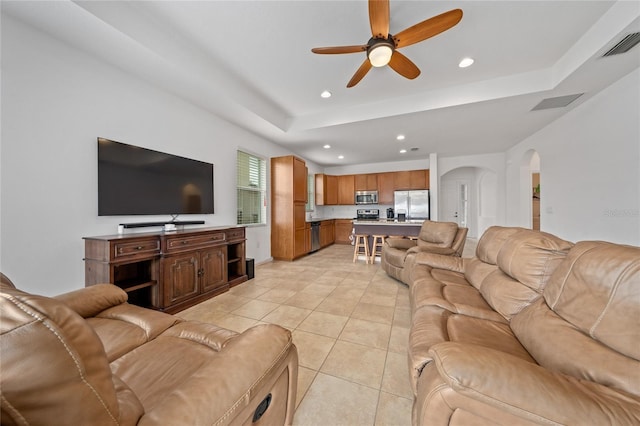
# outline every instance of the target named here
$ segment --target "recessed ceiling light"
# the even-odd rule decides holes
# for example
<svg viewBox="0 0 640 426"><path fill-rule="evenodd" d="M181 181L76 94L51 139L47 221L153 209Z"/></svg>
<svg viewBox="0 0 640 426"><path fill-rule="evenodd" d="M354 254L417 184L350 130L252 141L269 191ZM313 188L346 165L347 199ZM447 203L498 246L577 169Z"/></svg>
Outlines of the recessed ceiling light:
<svg viewBox="0 0 640 426"><path fill-rule="evenodd" d="M344 156L343 155L339 155L338 158L339 159L344 159Z"/></svg>
<svg viewBox="0 0 640 426"><path fill-rule="evenodd" d="M326 144L322 147L325 149L330 149L331 147L331 145L327 144Z"/></svg>
<svg viewBox="0 0 640 426"><path fill-rule="evenodd" d="M408 151L405 149L401 149L399 152L402 154L406 153Z"/></svg>
<svg viewBox="0 0 640 426"><path fill-rule="evenodd" d="M474 63L474 59L470 58L465 58L460 61L459 66L460 68L464 68L468 67Z"/></svg>
<svg viewBox="0 0 640 426"><path fill-rule="evenodd" d="M405 135L401 134L400 134L395 138L399 141L401 141L405 139Z"/></svg>
<svg viewBox="0 0 640 426"><path fill-rule="evenodd" d="M333 95L332 94L330 91L326 90L322 92L320 96L323 98L329 98Z"/></svg>

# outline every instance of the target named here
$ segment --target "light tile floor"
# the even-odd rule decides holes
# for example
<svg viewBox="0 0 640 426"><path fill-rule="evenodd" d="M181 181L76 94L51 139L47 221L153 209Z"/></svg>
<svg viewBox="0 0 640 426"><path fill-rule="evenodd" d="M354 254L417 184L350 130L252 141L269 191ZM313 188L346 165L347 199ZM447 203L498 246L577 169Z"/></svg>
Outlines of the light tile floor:
<svg viewBox="0 0 640 426"><path fill-rule="evenodd" d="M358 262L352 263L353 247L349 245L333 245L293 262L274 261L256 266L254 279L235 287L228 292L179 313L180 317L208 322L239 332L257 324L266 323L278 324L290 330L299 353L299 374L294 425L411 425L412 396L407 363L407 345L410 323L409 294L407 286L387 276L380 267L379 258L375 264L365 264L362 256ZM472 240L465 249L465 255L472 255L475 245Z"/></svg>

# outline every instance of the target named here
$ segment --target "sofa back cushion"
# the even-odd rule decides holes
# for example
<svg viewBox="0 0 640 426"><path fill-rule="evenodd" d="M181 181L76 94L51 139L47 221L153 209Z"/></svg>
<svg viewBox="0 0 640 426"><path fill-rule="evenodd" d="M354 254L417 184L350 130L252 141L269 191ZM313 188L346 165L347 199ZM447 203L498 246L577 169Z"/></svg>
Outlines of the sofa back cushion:
<svg viewBox="0 0 640 426"><path fill-rule="evenodd" d="M543 292L543 297L524 309L512 319L511 326L518 339L539 364L549 369L609 386L640 396L640 305L640 248L600 242L579 242L572 248L567 257L556 269Z"/></svg>
<svg viewBox="0 0 640 426"><path fill-rule="evenodd" d="M530 230L522 230L507 238L497 255L497 264L504 273L535 291L541 294L551 275L567 255L573 244L548 233Z"/></svg>
<svg viewBox="0 0 640 426"><path fill-rule="evenodd" d="M464 274L467 281L474 287L479 290L486 277L495 271L499 270L498 265L482 262L477 256L469 259L464 259Z"/></svg>
<svg viewBox="0 0 640 426"><path fill-rule="evenodd" d="M417 246L422 246L451 247L458 230L458 225L454 222L438 222L426 220L423 224L420 231L417 242Z"/></svg>
<svg viewBox="0 0 640 426"><path fill-rule="evenodd" d="M524 285L506 274L496 267L495 271L486 277L480 288L480 293L491 307L502 316L509 321L524 308L540 297L542 297L541 294Z"/></svg>
<svg viewBox="0 0 640 426"><path fill-rule="evenodd" d="M61 302L50 298L28 294L2 284L0 295L0 310L2 317L0 324L0 357L2 361L1 390L3 423L34 424L117 424L121 419L116 388L106 356L99 338L81 316ZM130 419L141 416L141 412L126 416ZM138 402L138 409L143 410Z"/></svg>
<svg viewBox="0 0 640 426"><path fill-rule="evenodd" d="M562 318L592 338L617 351L640 361L640 247L626 246L603 242L585 241L577 244L571 251L567 259L555 272L544 293L544 297L549 307Z"/></svg>
<svg viewBox="0 0 640 426"><path fill-rule="evenodd" d="M483 262L494 265L497 265L497 256L505 241L512 235L524 229L525 228L513 227L492 226L485 231L480 239L476 248L476 257Z"/></svg>

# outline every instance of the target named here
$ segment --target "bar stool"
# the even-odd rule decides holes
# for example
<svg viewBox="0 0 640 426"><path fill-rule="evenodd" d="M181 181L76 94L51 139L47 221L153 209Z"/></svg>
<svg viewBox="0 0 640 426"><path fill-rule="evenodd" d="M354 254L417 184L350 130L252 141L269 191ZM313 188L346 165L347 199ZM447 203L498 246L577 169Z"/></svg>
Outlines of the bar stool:
<svg viewBox="0 0 640 426"><path fill-rule="evenodd" d="M387 235L373 235L373 242L372 249L370 257L370 263L373 264L375 263L375 258L376 256L381 257L382 253L382 248L384 244L386 236Z"/></svg>
<svg viewBox="0 0 640 426"><path fill-rule="evenodd" d="M368 235L360 234L356 234L355 237L354 251L353 262L355 263L358 258L358 255L363 254L365 255L365 263L369 264L369 259L370 255L369 254ZM361 253L360 249L364 249Z"/></svg>

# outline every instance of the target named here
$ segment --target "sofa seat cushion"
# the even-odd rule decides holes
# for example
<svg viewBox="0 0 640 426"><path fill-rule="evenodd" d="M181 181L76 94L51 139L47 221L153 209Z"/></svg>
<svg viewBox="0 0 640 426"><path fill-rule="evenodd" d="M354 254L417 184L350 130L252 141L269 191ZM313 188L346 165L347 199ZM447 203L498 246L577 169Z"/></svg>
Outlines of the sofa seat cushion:
<svg viewBox="0 0 640 426"><path fill-rule="evenodd" d="M449 341L465 343L488 347L512 355L529 362L536 362L520 343L507 324L454 313L436 306L425 306L414 312L409 338L409 346L410 374L415 391L415 384L425 365L432 360L429 351L436 344Z"/></svg>
<svg viewBox="0 0 640 426"><path fill-rule="evenodd" d="M240 334L225 330L211 324L185 322L176 326L144 345L124 355L111 364L112 370L127 383L138 396L146 411L140 424L182 424L185 418L190 419L190 424L209 424L226 423L225 419L234 418L252 403L254 408L263 399L278 380L283 380L287 386L279 386L283 394L273 395L273 401L283 401L286 407L287 389L295 394L296 373L287 368L282 369L283 365L297 365L297 353L292 343L290 331L270 324L256 326ZM283 411L282 402L273 411ZM282 379L277 370L283 370L285 374ZM162 352L162 360L154 356Z"/></svg>

